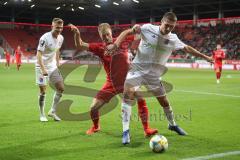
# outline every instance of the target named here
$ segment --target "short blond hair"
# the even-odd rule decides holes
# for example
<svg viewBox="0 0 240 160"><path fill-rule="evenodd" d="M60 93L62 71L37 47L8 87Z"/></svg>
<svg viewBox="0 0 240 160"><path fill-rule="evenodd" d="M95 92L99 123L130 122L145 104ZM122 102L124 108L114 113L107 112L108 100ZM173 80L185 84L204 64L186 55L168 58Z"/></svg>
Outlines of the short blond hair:
<svg viewBox="0 0 240 160"><path fill-rule="evenodd" d="M103 32L103 30L110 29L111 29L111 26L107 23L103 23L99 24L98 28L98 32Z"/></svg>
<svg viewBox="0 0 240 160"><path fill-rule="evenodd" d="M53 18L52 23L61 24L65 23L64 22L61 18Z"/></svg>

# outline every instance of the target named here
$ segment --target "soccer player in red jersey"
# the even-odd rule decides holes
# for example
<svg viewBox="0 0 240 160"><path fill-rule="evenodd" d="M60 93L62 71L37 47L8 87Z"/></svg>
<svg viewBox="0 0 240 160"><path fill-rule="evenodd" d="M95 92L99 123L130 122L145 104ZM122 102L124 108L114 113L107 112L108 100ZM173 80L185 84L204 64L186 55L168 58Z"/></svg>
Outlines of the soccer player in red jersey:
<svg viewBox="0 0 240 160"><path fill-rule="evenodd" d="M136 39L137 40L135 40L130 44L129 48L130 60L132 61L135 57L137 53L137 49L139 45L140 41L140 37L141 38L139 34L137 34L135 35Z"/></svg>
<svg viewBox="0 0 240 160"><path fill-rule="evenodd" d="M21 65L21 59L22 53L21 48L19 45L15 51L15 61L16 59L17 70L19 70Z"/></svg>
<svg viewBox="0 0 240 160"><path fill-rule="evenodd" d="M105 71L107 75L106 81L101 89L97 94L93 100L91 107L91 116L93 123L92 127L86 131L86 134L92 134L100 130L99 117L99 109L104 106L104 104L110 102L111 98L118 94L123 92L124 82L129 68L128 49L128 44L134 40L134 36L129 36L125 41L121 43L120 48L113 56L109 56L105 55L107 45L112 43L116 40L112 36L112 31L110 25L107 23L103 23L98 26L98 31L101 39L104 42L100 43L87 43L83 42L80 36L80 33L77 27L73 25L70 25L71 29L74 33L75 44L78 49L83 50L87 50L98 56L101 60L104 66ZM148 109L145 100L140 97L137 102L138 104L138 113L142 122L143 127L145 136L150 136L158 132L157 129L150 129L148 121Z"/></svg>
<svg viewBox="0 0 240 160"><path fill-rule="evenodd" d="M9 69L10 65L10 58L11 56L9 52L8 51L7 49L5 53L4 51L5 55L6 63L5 62L5 67Z"/></svg>
<svg viewBox="0 0 240 160"><path fill-rule="evenodd" d="M225 53L221 48L221 44L217 44L217 50L213 51L214 67L215 72L216 74L217 84L221 83L220 82L221 75L222 71L222 61L225 57Z"/></svg>

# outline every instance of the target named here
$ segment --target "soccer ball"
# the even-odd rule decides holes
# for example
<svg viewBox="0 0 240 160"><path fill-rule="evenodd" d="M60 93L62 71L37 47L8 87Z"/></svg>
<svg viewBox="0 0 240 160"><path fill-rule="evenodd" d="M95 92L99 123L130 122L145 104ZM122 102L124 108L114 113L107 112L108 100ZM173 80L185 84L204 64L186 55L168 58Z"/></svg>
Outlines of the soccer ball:
<svg viewBox="0 0 240 160"><path fill-rule="evenodd" d="M150 140L149 145L152 151L156 153L160 153L166 151L168 148L168 142L166 138L167 137L165 137L161 135L154 135Z"/></svg>

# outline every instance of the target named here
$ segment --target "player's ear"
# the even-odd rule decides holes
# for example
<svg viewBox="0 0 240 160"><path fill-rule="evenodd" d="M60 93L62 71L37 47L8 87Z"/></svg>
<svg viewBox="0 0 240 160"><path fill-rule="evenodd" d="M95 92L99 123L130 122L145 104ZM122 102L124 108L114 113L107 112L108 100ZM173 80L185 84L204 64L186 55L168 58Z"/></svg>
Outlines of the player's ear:
<svg viewBox="0 0 240 160"><path fill-rule="evenodd" d="M51 29L53 29L53 28L55 25L56 24L52 22Z"/></svg>
<svg viewBox="0 0 240 160"><path fill-rule="evenodd" d="M164 20L163 21L163 17L161 20L161 24L162 24Z"/></svg>

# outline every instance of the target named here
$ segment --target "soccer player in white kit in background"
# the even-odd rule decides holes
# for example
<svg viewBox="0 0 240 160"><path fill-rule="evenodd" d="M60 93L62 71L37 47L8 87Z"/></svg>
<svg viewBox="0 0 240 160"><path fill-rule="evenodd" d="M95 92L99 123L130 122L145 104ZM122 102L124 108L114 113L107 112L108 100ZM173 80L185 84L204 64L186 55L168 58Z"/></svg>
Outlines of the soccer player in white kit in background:
<svg viewBox="0 0 240 160"><path fill-rule="evenodd" d="M174 131L180 135L186 135L187 133L177 125L174 119L174 115L170 104L167 98L165 89L162 84L159 78L166 68L165 65L172 52L172 51L180 49L195 56L200 57L212 62L212 58L205 55L201 53L192 47L185 44L180 40L178 38L176 34L171 33L175 26L177 21L176 15L172 12L166 12L161 21L161 25L159 26L154 25L150 24L145 24L142 26L136 25L132 28L135 30L135 33L141 33L141 39L140 43L138 47L136 56L132 63L131 69L128 72L124 86L124 98L122 104L122 122L123 128L122 143L126 144L130 143L130 133L129 128L132 106L135 98L136 92L136 87L143 85L155 96L160 104L163 108L169 124L167 129ZM112 50L117 49L120 43L128 33L127 31L123 31L113 45L107 46L110 54Z"/></svg>
<svg viewBox="0 0 240 160"><path fill-rule="evenodd" d="M61 97L64 90L64 86L63 79L58 69L60 65L60 49L63 43L64 38L61 34L61 33L63 29L63 20L59 18L54 18L52 22L52 30L42 35L39 41L39 44L37 50L37 61L35 66L36 72L36 83L39 87L40 91L39 97L40 121L43 122L49 121L48 120L45 115L44 111L45 105L45 99L46 89L48 81L54 85L55 87L55 92L53 98L52 106L49 112L48 111L48 116L52 117L55 121L59 121L61 120L56 114L56 107Z"/></svg>

